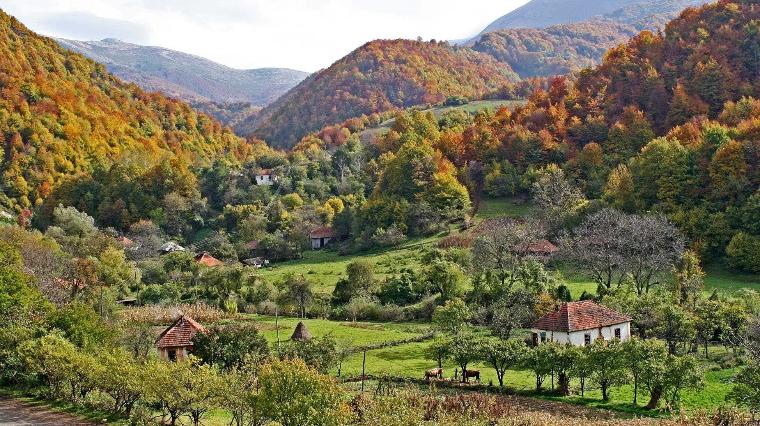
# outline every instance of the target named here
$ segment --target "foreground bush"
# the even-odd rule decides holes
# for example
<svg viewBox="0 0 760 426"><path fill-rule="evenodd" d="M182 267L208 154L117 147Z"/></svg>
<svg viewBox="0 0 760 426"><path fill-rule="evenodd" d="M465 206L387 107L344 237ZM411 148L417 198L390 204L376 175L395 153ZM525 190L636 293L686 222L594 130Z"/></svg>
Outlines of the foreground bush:
<svg viewBox="0 0 760 426"><path fill-rule="evenodd" d="M269 420L275 421L284 426L330 426L348 424L351 415L349 408L344 399L345 393L332 378L320 374L315 370L307 366L302 360L293 361L276 361L263 367L259 377L260 392L256 398L258 409L267 416Z"/></svg>

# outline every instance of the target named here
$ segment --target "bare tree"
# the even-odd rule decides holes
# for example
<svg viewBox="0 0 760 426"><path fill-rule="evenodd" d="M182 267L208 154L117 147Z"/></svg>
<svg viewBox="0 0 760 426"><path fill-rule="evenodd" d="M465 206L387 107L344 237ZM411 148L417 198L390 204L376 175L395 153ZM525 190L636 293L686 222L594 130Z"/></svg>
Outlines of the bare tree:
<svg viewBox="0 0 760 426"><path fill-rule="evenodd" d="M627 242L624 247L624 257L625 269L629 272L637 291L640 296L649 292L653 286L659 285L664 274L672 269L673 265L680 259L684 251L685 245L684 241L676 227L663 215L649 215L645 216L633 215L626 215L622 223Z"/></svg>
<svg viewBox="0 0 760 426"><path fill-rule="evenodd" d="M684 252L684 241L675 226L662 215L628 215L613 209L604 209L590 216L570 234L562 239L562 252L565 257L587 271L601 288L609 290L619 285L629 276L633 282L639 296L648 293L674 265Z"/></svg>
<svg viewBox="0 0 760 426"><path fill-rule="evenodd" d="M476 240L472 248L473 262L478 273L493 272L501 284L502 289L509 290L514 285L516 278L516 270L522 261L529 256L528 249L529 245L544 235L544 229L541 224L528 222L519 222L513 219L500 219L490 220L484 224L481 232L482 236Z"/></svg>
<svg viewBox="0 0 760 426"><path fill-rule="evenodd" d="M560 252L563 257L585 270L595 281L599 287L609 290L621 284L626 275L624 254L626 242L625 231L621 225L626 215L614 209L604 209L587 217L572 233L563 237L560 244L561 248Z"/></svg>

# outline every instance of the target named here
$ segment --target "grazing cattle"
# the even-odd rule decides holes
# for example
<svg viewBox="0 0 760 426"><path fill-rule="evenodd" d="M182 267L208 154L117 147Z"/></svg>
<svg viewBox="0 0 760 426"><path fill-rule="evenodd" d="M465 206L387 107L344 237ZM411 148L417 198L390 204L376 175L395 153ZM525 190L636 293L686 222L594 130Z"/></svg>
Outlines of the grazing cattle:
<svg viewBox="0 0 760 426"><path fill-rule="evenodd" d="M435 379L435 378L443 380L443 369L441 368L434 368L436 369L427 370L425 373L425 380Z"/></svg>
<svg viewBox="0 0 760 426"><path fill-rule="evenodd" d="M475 378L477 382L481 382L480 375L480 371L478 370L464 370L463 373L463 378L465 382L467 382L469 378Z"/></svg>

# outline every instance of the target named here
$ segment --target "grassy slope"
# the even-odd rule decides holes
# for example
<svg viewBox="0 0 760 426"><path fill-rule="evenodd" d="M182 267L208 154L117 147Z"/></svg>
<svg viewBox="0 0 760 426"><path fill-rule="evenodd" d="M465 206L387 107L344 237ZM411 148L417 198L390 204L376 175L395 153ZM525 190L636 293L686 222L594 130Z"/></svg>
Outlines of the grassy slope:
<svg viewBox="0 0 760 426"><path fill-rule="evenodd" d="M452 111L459 110L474 114L487 109L496 110L502 107L513 107L517 105L522 105L526 101L514 100L484 100L482 101L475 101L459 106L438 106L423 110L423 112L432 112L436 118L440 118L444 114ZM388 132L395 122L395 118L392 118L373 128L371 128L359 133L359 137L365 141L371 140L372 137L378 135Z"/></svg>

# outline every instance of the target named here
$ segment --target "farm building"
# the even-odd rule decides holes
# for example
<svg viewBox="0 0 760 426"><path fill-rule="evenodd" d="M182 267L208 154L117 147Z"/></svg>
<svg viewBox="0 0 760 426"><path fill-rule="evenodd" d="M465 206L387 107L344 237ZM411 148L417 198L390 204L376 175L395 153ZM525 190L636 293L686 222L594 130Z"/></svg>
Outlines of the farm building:
<svg viewBox="0 0 760 426"><path fill-rule="evenodd" d="M224 263L210 255L208 252L204 252L195 256L195 262L200 265L208 267L215 267L222 266Z"/></svg>
<svg viewBox="0 0 760 426"><path fill-rule="evenodd" d="M182 252L186 251L186 249L178 244L174 242L171 241L164 244L160 247L159 252L163 255L172 253L177 252Z"/></svg>
<svg viewBox="0 0 760 426"><path fill-rule="evenodd" d="M262 169L256 176L256 184L259 185L270 186L274 184L277 180L276 176L274 176L273 171L269 169Z"/></svg>
<svg viewBox="0 0 760 426"><path fill-rule="evenodd" d="M312 336L305 324L303 322L299 322L296 327L291 337L291 340L296 341L307 341L312 339Z"/></svg>
<svg viewBox="0 0 760 426"><path fill-rule="evenodd" d="M244 265L252 267L257 269L262 268L268 265L269 265L269 260L267 260L261 257L253 257L255 258L251 258L243 260L242 262Z"/></svg>
<svg viewBox="0 0 760 426"><path fill-rule="evenodd" d="M606 307L599 305L592 301L564 302L557 311L544 315L533 326L532 330L533 343L536 345L547 342L554 342L576 346L590 345L598 339L608 340L617 339L624 341L631 338L631 318Z"/></svg>
<svg viewBox="0 0 760 426"><path fill-rule="evenodd" d="M205 328L188 316L181 315L174 323L161 333L156 341L156 346L158 350L160 358L165 361L180 361L186 359L192 351L193 345L192 338L199 332L206 332Z"/></svg>
<svg viewBox="0 0 760 426"><path fill-rule="evenodd" d="M527 245L526 250L530 255L541 257L551 257L559 251L558 247L549 241L544 239L545 240L539 240Z"/></svg>
<svg viewBox="0 0 760 426"><path fill-rule="evenodd" d="M335 234L333 228L329 227L322 227L314 230L310 233L310 237L311 241L312 249L317 250L324 248L331 240L335 238Z"/></svg>

